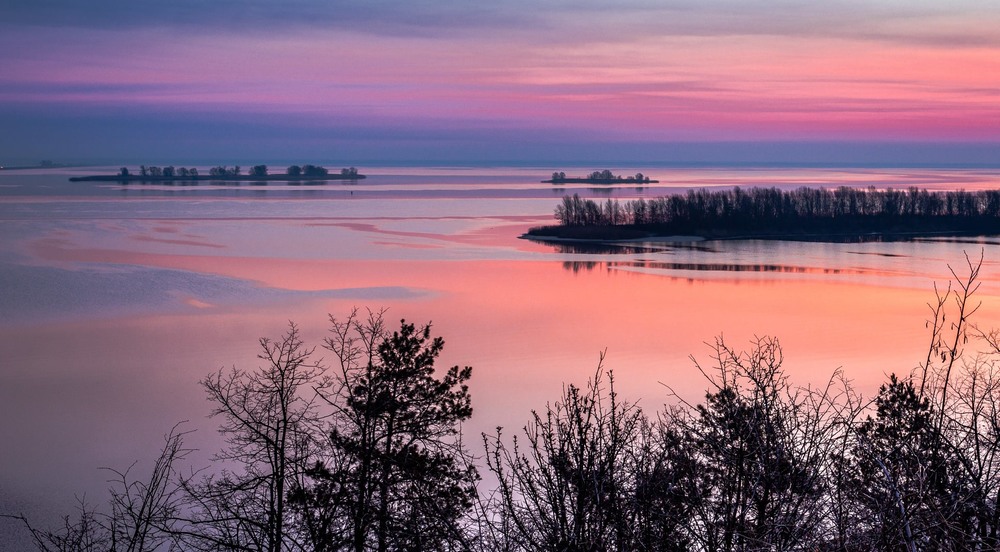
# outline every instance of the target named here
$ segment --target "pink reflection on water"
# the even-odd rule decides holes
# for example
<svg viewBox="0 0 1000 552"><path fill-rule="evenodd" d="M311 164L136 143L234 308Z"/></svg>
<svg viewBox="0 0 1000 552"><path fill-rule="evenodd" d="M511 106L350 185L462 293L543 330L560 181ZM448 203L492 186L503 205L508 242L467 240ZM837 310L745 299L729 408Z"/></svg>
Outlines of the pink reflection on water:
<svg viewBox="0 0 1000 552"><path fill-rule="evenodd" d="M926 303L932 298L931 279L946 275L945 263L960 261L960 247L848 248L848 260L825 261L838 249L814 243L809 250L749 246L744 256L687 255L659 256L656 250L623 260L552 253L552 247L515 238L540 216L294 217L288 214L271 218L241 216L142 222L102 220L99 233L79 225L48 228L15 247L37 261L62 266L136 265L248 280L268 289L301 291L372 290L371 299L289 294L278 303L247 297L234 304L202 296L177 294L174 299L190 308L170 316L151 307L141 315L118 318L96 311L84 323L56 322L0 328L5 367L0 372L0 436L0 459L18 496L61 493L51 504L72 504L73 493L104 490L106 478L95 466L122 467L149 456L171 424L184 418L200 429L192 443L207 453L219 447L197 380L222 366L254 367L257 337L280 335L289 319L301 324L307 343L319 344L327 327L327 313L343 316L354 306L389 307L388 320L430 321L447 343L440 365L473 365L474 418L465 429L470 440L500 424L512 433L529 419L529 412L557 398L564 383L582 383L593 374L600 352L607 350L606 368L615 371L620 393L652 412L671 399L667 385L689 400L699 401L707 387L688 355L710 365L708 342L722 334L735 349L747 348L755 335L778 335L786 351L786 367L793 382L820 384L840 367L869 396L890 372L907 373L927 354ZM392 249L450 249L473 245L549 255L543 260L392 260L384 251ZM982 310L977 314L983 327L999 326L997 264L987 261ZM343 238L345 249L371 247L374 259L347 260L328 243ZM378 288L419 289L407 298L379 299ZM880 260L913 256L921 262L893 264ZM892 269L922 263L916 275ZM582 258L584 271L566 270ZM977 250L991 241L971 240Z"/></svg>
<svg viewBox="0 0 1000 552"><path fill-rule="evenodd" d="M778 335L785 349L786 368L794 383L822 384L839 367L869 396L890 372L907 373L926 355L926 304L931 290L798 278L794 272L770 271L766 280L677 278L625 271L603 264L583 273L563 269L560 261L440 261L307 259L158 254L92 247L83 249L64 237L37 239L30 248L39 257L54 262L120 263L204 273L254 281L269 287L299 291L403 286L428 292L414 298L372 302L371 308L388 307L389 321L433 322L434 333L447 340L440 366L472 365L474 417L464 429L470 442L501 424L510 435L529 420L530 412L557 398L564 383L583 383L594 373L600 352L607 350L606 368L614 371L620 393L652 413L671 399L668 386L690 401L699 401L707 387L688 355L710 366L708 342L721 335L737 349L747 348L755 335ZM18 444L0 452L0 464L13 467L9 477L34 483L12 490L27 496L40 485L44 492L64 494L54 503L69 504L73 492L104 489L104 476L92 468L102 465L124 466L156 449L161 434L177 421L187 419L199 430L191 442L207 453L219 447L197 380L222 366L256 367L256 338L280 335L289 319L301 324L307 343L319 344L327 327L326 313L342 316L364 301L309 296L277 304L212 305L206 297L179 297L194 309L171 317L153 312L143 316L1 329L8 366L0 375L0 403L12 423L0 425L0 439ZM979 314L986 327L999 320L995 296L983 295L988 304Z"/></svg>
<svg viewBox="0 0 1000 552"><path fill-rule="evenodd" d="M462 220L481 223L471 229L454 233L405 231L391 230L385 227L386 222L397 221L401 219L377 218L364 219L367 222L310 222L305 226L314 227L336 227L369 234L434 240L454 244L485 246L508 246L515 245L518 250L547 252L550 248L536 246L525 240L512 240L512 237L522 235L533 226L552 223L552 219L533 216L506 216L504 217L490 217L486 219L489 225L483 225L484 217L438 217L424 220ZM395 245L403 245L396 242L389 242ZM421 220L410 218L406 221Z"/></svg>
<svg viewBox="0 0 1000 552"><path fill-rule="evenodd" d="M870 366L871 359L897 359L920 343L928 291L797 279L800 271L824 272L818 267L768 271L767 280L666 278L599 265L591 271L577 273L562 269L560 263L529 261L364 261L280 259L155 254L104 249L71 247L57 239L39 239L34 245L35 253L48 260L96 263L120 263L188 271L250 280L271 288L305 291L402 286L431 292L430 298L396 302L407 306L408 318L431 318L455 329L443 334L452 341L476 343L472 349L487 362L494 362L486 352L532 364L535 352L544 351L543 357L579 356L580 361L531 370L556 383L568 379L569 371L591 364L597 352L608 346L610 361L623 354L648 373L664 357L684 358L704 341L722 333L744 341L755 333L777 335L806 362L831 359L819 372L803 374L812 380L851 360ZM639 263L655 270L664 263ZM869 378L864 374L851 374L860 381Z"/></svg>
<svg viewBox="0 0 1000 552"><path fill-rule="evenodd" d="M133 240L141 242L158 243L172 245L176 245L196 247L214 248L223 249L225 246L218 244L192 239L165 239L147 235L137 235L130 237Z"/></svg>

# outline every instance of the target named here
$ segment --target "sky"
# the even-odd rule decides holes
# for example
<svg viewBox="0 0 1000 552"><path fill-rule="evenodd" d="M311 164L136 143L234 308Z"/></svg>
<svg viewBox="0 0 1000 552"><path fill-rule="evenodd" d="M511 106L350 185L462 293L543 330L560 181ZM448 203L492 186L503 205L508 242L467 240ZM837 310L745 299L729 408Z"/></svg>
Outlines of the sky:
<svg viewBox="0 0 1000 552"><path fill-rule="evenodd" d="M901 164L1000 164L1000 2L989 0L497 0L283 0L5 0L0 3L0 165L49 159L59 162L130 163L304 162L341 163L546 163L557 162Z"/></svg>

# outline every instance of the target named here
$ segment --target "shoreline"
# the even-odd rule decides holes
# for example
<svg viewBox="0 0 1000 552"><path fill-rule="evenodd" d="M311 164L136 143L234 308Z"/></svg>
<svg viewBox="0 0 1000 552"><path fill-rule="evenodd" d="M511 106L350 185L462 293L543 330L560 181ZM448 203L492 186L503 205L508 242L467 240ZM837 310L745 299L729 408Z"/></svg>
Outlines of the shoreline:
<svg viewBox="0 0 1000 552"><path fill-rule="evenodd" d="M69 180L73 182L113 182L128 183L137 182L146 183L169 182L211 181L287 182L310 181L354 181L367 178L366 175L359 174L348 176L338 174L320 175L296 175L277 174L260 176L244 175L212 175L178 176L101 175L70 177Z"/></svg>
<svg viewBox="0 0 1000 552"><path fill-rule="evenodd" d="M788 241L823 243L853 243L907 241L931 238L989 237L1000 235L973 231L947 230L938 231L895 231L856 233L835 233L831 232L819 233L750 233L737 235L723 234L690 235L678 234L650 234L643 236L619 237L571 237L548 234L534 234L530 232L522 234L518 238L542 243L563 244L620 245L632 243L693 243L705 241L728 241L751 240Z"/></svg>
<svg viewBox="0 0 1000 552"><path fill-rule="evenodd" d="M704 241L712 241L714 239L702 236L688 235L652 236L644 237L610 239L590 238L572 238L552 236L537 236L526 233L518 236L518 239L523 239L543 243L589 244L599 245L602 244L627 244L640 242L645 243L692 243Z"/></svg>

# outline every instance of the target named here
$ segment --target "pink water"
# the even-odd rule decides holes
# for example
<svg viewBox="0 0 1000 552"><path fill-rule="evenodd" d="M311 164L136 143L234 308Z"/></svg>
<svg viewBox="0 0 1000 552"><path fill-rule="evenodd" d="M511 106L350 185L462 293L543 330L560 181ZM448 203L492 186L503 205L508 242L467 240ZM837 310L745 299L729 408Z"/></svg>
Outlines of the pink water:
<svg viewBox="0 0 1000 552"><path fill-rule="evenodd" d="M557 397L564 382L582 383L592 375L602 350L623 395L654 411L671 400L669 388L696 401L706 388L689 355L710 363L705 343L720 335L739 348L758 335L777 335L784 346L787 370L799 384L822 383L839 367L865 392L873 391L888 372L908 372L926 355L926 320L935 282L947 283L950 264L961 271L965 252L985 257L980 324L1000 326L1000 248L994 240L851 244L821 244L747 241L672 245L621 254L572 254L517 238L530 226L547 223L562 192L536 182L549 174L544 169L393 169L377 170L361 186L303 188L234 186L182 190L95 185L91 189L67 188L63 175L0 175L0 467L0 509L47 514L70 511L77 493L100 503L106 478L99 466L123 467L154 455L164 432L181 419L198 431L190 440L206 453L218 445L197 380L222 366L254 367L258 336L279 336L290 319L300 324L309 343L320 344L329 314L344 315L354 306L388 308L388 318L433 323L435 333L446 338L443 364L473 365L474 418L465 431L472 438L501 424L513 430L527 421L530 411ZM921 185L932 188L997 186L998 173L986 171L686 171L642 169L665 184L645 190L575 190L591 197L653 195L691 186L768 184Z"/></svg>

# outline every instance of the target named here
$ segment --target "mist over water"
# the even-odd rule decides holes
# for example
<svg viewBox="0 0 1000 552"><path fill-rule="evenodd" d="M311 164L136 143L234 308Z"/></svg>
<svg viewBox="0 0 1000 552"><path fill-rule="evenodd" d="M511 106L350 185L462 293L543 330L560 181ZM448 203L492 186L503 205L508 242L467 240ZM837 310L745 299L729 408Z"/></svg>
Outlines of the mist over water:
<svg viewBox="0 0 1000 552"><path fill-rule="evenodd" d="M785 348L786 368L797 383L821 382L839 367L867 394L891 371L908 372L926 354L926 304L968 255L985 257L978 320L983 327L1000 326L1000 242L997 238L920 240L888 243L823 243L760 241L651 242L594 247L539 244L517 238L531 226L553 223L552 211L564 193L599 199L649 197L708 186L863 186L969 190L1000 187L1000 171L914 169L666 169L631 167L661 181L660 185L592 188L541 184L553 168L365 168L363 183L313 185L208 183L186 186L67 182L67 173L0 172L0 409L0 511L23 511L49 520L71 511L77 494L102 503L106 477L97 468L151 459L172 424L189 419L195 445L211 452L217 439L198 380L222 366L254 367L258 337L280 335L290 319L301 325L306 342L318 346L328 326L327 313L343 316L353 306L388 307L388 320L430 321L446 343L441 365L473 365L471 441L498 425L520 428L531 411L556 398L564 382L582 382L592 375L601 351L607 350L606 366L615 371L619 392L653 412L670 398L663 384L696 401L705 385L687 357L707 354L703 343L721 334L739 349L755 335L777 335Z"/></svg>

